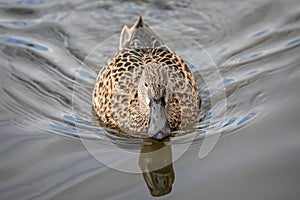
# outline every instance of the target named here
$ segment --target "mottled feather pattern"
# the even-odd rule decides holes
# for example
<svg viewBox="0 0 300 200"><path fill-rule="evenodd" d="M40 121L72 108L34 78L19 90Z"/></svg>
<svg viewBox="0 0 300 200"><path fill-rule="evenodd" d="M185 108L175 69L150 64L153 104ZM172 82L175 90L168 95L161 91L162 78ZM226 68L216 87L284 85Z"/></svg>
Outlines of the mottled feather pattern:
<svg viewBox="0 0 300 200"><path fill-rule="evenodd" d="M167 117L169 122L170 129L174 131L185 127L195 122L198 116L200 108L200 98L198 93L198 89L195 78L186 64L178 55L161 42L161 41L152 31L148 26L138 28L133 33L130 40L126 43L125 47L114 56L99 74L95 86L93 93L93 105L97 115L101 121L111 127L120 129L126 132L146 132L149 121L149 110L146 106L141 104L138 97L138 85L145 66L148 67L152 64L159 64L164 67L167 74L162 73L158 73L159 77L154 78L163 80L167 75L172 86L172 93L169 102L166 106Z"/></svg>

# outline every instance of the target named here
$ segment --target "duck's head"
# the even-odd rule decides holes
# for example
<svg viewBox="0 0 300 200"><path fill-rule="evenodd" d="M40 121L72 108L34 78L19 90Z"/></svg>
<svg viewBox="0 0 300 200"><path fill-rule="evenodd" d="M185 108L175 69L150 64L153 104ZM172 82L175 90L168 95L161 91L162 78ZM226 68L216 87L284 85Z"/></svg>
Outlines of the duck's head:
<svg viewBox="0 0 300 200"><path fill-rule="evenodd" d="M147 132L148 136L154 139L158 140L162 140L169 136L170 136L170 129L166 111L166 107L168 104L172 94L172 84L169 78L166 68L160 64L147 64L144 68L140 80L138 88L138 96L142 107L146 108L146 109L149 114L149 120Z"/></svg>

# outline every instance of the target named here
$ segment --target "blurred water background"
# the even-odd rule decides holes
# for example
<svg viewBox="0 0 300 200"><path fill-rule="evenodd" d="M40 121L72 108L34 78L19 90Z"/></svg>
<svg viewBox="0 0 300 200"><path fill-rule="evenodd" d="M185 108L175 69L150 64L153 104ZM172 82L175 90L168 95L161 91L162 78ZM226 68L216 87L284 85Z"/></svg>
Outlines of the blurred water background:
<svg viewBox="0 0 300 200"><path fill-rule="evenodd" d="M158 178L156 184L144 180L141 174L124 173L106 166L94 158L87 150L80 137L96 141L99 149L115 149L111 141L128 150L141 148L140 140L124 139L108 134L106 129L98 125L91 108L91 94L97 73L110 56L117 51L117 38L124 24L131 25L141 14L151 27L156 27L157 33L177 52L183 56L194 58L192 47L183 38L188 38L202 46L210 57L193 59L191 67L199 82L203 107L202 115L204 119L191 130L197 135L194 144L174 163L171 171L175 177L171 177L172 181L161 185L173 186L169 194L160 198L172 199L299 199L300 172L300 120L300 56L300 2L296 0L260 0L239 1L235 0L223 1L194 0L174 1L149 1L119 0L107 1L85 0L24 0L16 1L0 1L0 84L0 199L132 199L152 199L151 194L148 190L149 184L160 186ZM222 131L220 139L210 154L203 159L198 158L201 140L207 131L214 132ZM180 143L185 143L187 132L171 140ZM212 75L216 70L222 79L215 79ZM120 159L117 154L110 153L112 160ZM206 86L211 82L218 87L210 88ZM143 146L141 152L148 148ZM226 110L221 109L226 104Z"/></svg>

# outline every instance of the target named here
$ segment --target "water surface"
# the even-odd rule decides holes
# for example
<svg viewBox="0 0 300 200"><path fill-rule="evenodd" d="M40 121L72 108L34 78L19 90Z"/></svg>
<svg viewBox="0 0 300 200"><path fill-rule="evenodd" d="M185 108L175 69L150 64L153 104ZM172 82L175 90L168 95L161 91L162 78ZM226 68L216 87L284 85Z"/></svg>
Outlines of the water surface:
<svg viewBox="0 0 300 200"><path fill-rule="evenodd" d="M0 199L152 199L155 194L150 187L169 194L160 198L171 199L296 199L299 195L300 140L299 129L300 106L299 102L300 70L300 3L295 0L281 1L277 0L239 2L234 0L226 1L119 1L65 0L61 1L22 0L0 2L0 55L1 61L0 114ZM161 157L139 157L139 152L147 152L161 148L160 144L152 146L142 140L126 139L111 135L97 123L91 108L91 94L97 73L110 56L117 50L117 37L124 23L130 26L141 14L150 26L155 28L169 46L189 61L199 83L204 119L190 130L196 138L194 144L174 162L177 150L181 148L190 134L182 133L171 139L171 146L164 150ZM208 132L213 134L221 132L221 137L214 149L203 159L197 158L203 137ZM126 173L113 169L98 161L86 148L80 137L97 145L88 147L106 158L110 163L126 168L135 167L141 173ZM143 170L149 170L162 160L168 164L161 170L142 174ZM121 155L117 147L129 152L135 152L135 162ZM201 44L209 56L198 56L194 43ZM218 78L212 76L216 70L217 65Z"/></svg>

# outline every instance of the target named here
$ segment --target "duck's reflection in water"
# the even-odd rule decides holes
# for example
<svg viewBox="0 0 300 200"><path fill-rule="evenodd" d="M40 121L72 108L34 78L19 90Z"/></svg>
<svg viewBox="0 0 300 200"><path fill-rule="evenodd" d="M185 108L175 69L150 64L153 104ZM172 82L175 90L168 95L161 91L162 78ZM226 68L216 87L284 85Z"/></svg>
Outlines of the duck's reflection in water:
<svg viewBox="0 0 300 200"><path fill-rule="evenodd" d="M149 145L142 145L139 158L139 166L143 173L143 177L145 181L152 196L162 196L167 194L171 192L173 183L174 183L175 177L172 162L172 153L171 146L160 142L156 142Z"/></svg>

